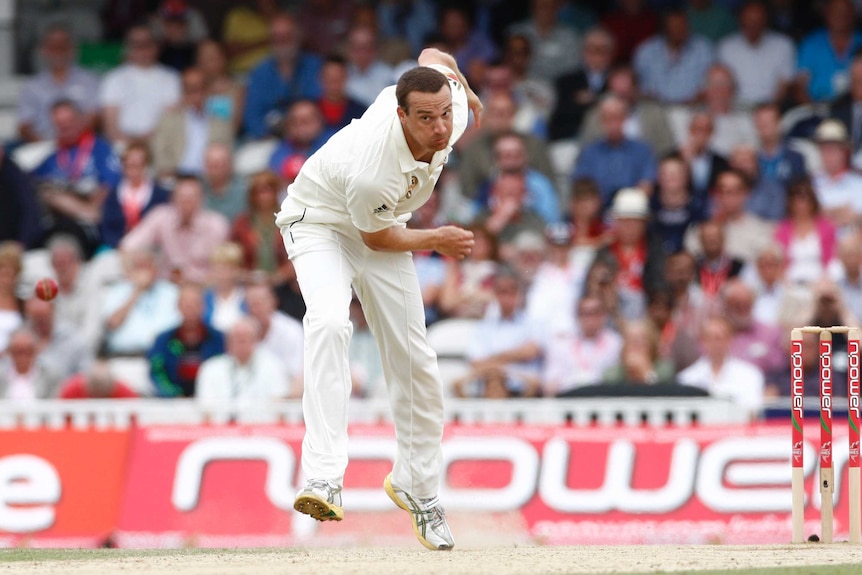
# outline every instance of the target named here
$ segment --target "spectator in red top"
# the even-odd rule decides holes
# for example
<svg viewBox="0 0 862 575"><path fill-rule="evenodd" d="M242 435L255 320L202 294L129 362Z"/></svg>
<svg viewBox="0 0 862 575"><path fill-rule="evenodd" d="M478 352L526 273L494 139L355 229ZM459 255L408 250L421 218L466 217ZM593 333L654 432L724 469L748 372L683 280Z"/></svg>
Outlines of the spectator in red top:
<svg viewBox="0 0 862 575"><path fill-rule="evenodd" d="M283 245L283 240L277 229L272 224L272 214L278 211L279 205L277 196L280 184L277 176L272 171L264 171L253 175L248 191L248 210L235 219L230 235L231 239L242 247L244 267L249 271L260 270L266 273L272 286L282 284L293 274L289 269L289 263Z"/></svg>
<svg viewBox="0 0 862 575"><path fill-rule="evenodd" d="M131 143L126 149L122 161L122 178L118 184L110 190L103 206L100 227L101 242L105 245L116 249L121 239L138 224L143 217L154 207L169 202L170 192L155 183L150 172L151 158L149 147L142 143Z"/></svg>
<svg viewBox="0 0 862 575"><path fill-rule="evenodd" d="M614 239L611 243L596 254L595 261L613 260L619 270L616 279L616 286L619 293L621 314L624 319L634 319L643 317L646 303L644 291L657 288L662 284L663 254L660 240L647 234L647 228L649 216L649 201L645 192L638 188L624 188L616 193L610 211L613 221L611 233Z"/></svg>
<svg viewBox="0 0 862 575"><path fill-rule="evenodd" d="M573 181L567 221L573 225L573 247L598 247L607 239L607 228L601 217L602 202L599 188L595 181L589 178L580 178Z"/></svg>
<svg viewBox="0 0 862 575"><path fill-rule="evenodd" d="M699 231L700 241L702 249L702 255L698 260L698 276L700 284L705 296L709 298L717 296L727 280L738 276L744 264L741 260L729 256L725 250L725 233L722 224L714 219L701 224Z"/></svg>
<svg viewBox="0 0 862 575"><path fill-rule="evenodd" d="M615 37L617 46L617 59L621 62L630 62L635 49L641 42L657 33L659 28L659 22L657 14L646 6L645 0L617 0L616 9L606 14L603 20L603 24L611 33Z"/></svg>
<svg viewBox="0 0 862 575"><path fill-rule="evenodd" d="M347 61L339 56L332 55L325 59L321 72L320 81L322 89L322 94L318 102L326 127L334 132L349 124L352 119L361 117L365 110L366 106L347 95L346 88L348 76Z"/></svg>
<svg viewBox="0 0 862 575"><path fill-rule="evenodd" d="M105 359L96 359L86 373L77 374L72 376L63 383L58 396L61 399L129 399L139 397L129 386L115 377L111 370L110 363Z"/></svg>

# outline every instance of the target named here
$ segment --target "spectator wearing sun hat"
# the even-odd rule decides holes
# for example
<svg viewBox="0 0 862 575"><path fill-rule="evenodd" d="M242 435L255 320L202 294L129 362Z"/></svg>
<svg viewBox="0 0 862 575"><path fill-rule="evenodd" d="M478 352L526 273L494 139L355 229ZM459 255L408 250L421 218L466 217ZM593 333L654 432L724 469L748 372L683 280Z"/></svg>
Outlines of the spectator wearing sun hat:
<svg viewBox="0 0 862 575"><path fill-rule="evenodd" d="M649 200L647 194L639 188L625 188L617 191L610 209L612 223L611 234L613 239L609 245L598 251L592 265L595 266L597 262L611 263L619 270L616 277L616 286L619 294L622 314L627 319L642 317L645 311L645 293L663 287L663 265L664 255L660 239L654 235L647 234L649 215Z"/></svg>
<svg viewBox="0 0 862 575"><path fill-rule="evenodd" d="M850 143L848 133L843 123L832 118L822 122L816 129L814 138L817 143L823 169L814 175L814 181L816 193L825 214L836 226L843 227L852 224L862 212L862 176L852 171L850 161Z"/></svg>

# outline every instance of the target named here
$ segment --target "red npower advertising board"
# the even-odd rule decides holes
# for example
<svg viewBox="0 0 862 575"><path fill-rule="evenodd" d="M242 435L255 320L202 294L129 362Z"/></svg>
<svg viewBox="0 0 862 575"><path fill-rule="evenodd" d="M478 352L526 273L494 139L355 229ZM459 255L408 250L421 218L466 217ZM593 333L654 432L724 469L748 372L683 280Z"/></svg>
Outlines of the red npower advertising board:
<svg viewBox="0 0 862 575"><path fill-rule="evenodd" d="M345 521L321 524L292 511L293 496L303 481L299 464L303 427L287 426L157 426L114 431L30 430L0 431L0 546L99 546L107 540L122 547L258 546L414 543L408 520L393 506L380 487L396 453L393 429L388 425L352 426L344 493ZM479 544L493 531L493 542L539 542L549 544L702 543L787 543L791 534L790 427L784 422L746 426L673 428L586 428L528 425L448 426L443 440L444 470L440 493L456 535L463 543ZM847 535L846 438L835 436L836 540ZM816 446L805 442L806 533L819 532Z"/></svg>

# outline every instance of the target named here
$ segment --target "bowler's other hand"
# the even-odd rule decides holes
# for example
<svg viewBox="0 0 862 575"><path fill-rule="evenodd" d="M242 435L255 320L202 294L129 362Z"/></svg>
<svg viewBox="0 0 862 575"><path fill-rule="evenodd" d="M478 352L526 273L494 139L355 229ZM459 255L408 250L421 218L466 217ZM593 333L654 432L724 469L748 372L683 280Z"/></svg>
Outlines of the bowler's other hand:
<svg viewBox="0 0 862 575"><path fill-rule="evenodd" d="M437 229L437 245L435 250L444 255L460 259L464 258L471 253L474 243L473 232L456 226L447 225Z"/></svg>

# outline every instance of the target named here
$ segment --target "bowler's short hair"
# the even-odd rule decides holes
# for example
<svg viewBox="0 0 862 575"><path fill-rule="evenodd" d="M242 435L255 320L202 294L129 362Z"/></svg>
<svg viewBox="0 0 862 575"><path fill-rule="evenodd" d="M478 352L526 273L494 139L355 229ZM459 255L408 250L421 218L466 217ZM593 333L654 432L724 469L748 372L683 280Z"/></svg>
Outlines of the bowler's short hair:
<svg viewBox="0 0 862 575"><path fill-rule="evenodd" d="M398 106L403 109L405 113L409 113L407 98L411 92L416 92L434 94L441 90L449 82L442 72L429 67L421 66L412 69L404 73L399 79L396 88L396 95Z"/></svg>

